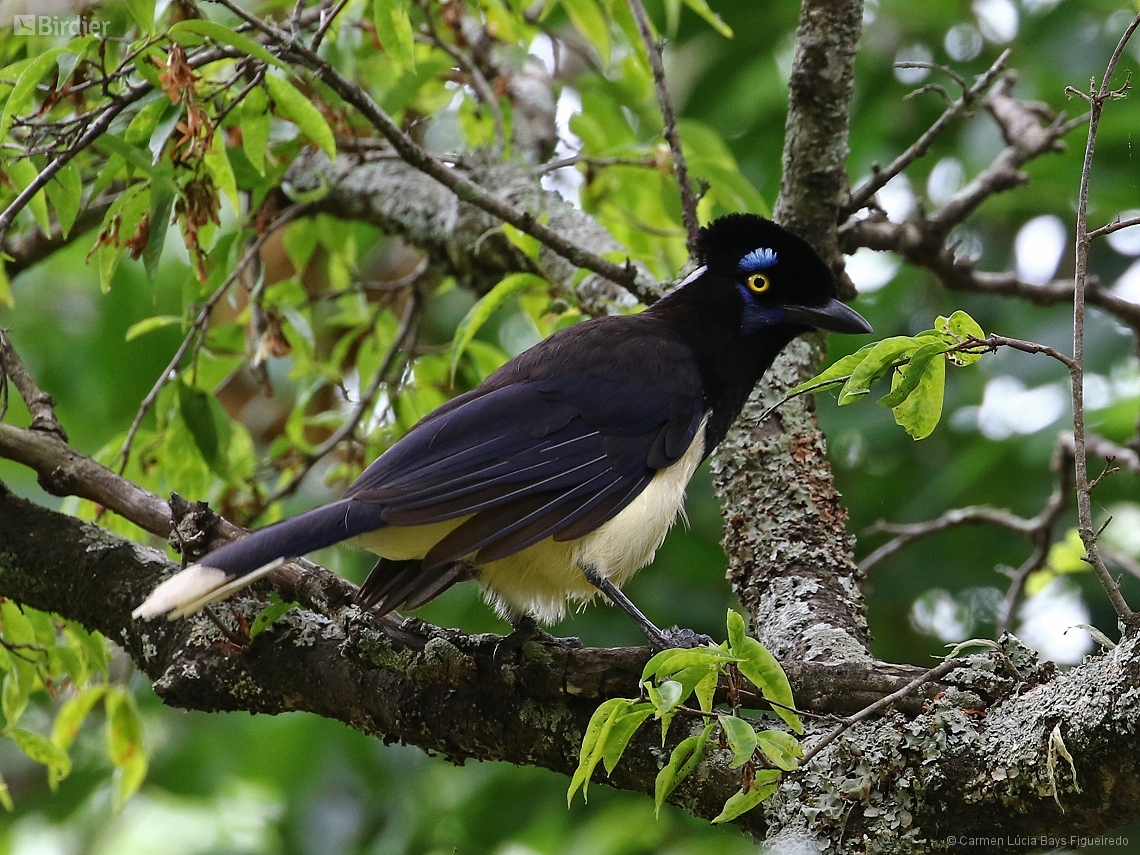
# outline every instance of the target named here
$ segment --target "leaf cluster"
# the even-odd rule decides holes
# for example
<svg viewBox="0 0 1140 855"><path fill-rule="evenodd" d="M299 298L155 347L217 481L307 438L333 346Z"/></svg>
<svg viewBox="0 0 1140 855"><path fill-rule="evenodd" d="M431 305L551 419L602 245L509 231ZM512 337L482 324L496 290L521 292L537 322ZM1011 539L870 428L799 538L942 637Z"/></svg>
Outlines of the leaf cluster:
<svg viewBox="0 0 1140 855"><path fill-rule="evenodd" d="M974 364L988 348L982 328L965 312L958 310L948 317L938 316L933 329L923 331L913 336L894 336L869 344L834 363L814 378L790 390L789 395L821 391L840 387L838 405L844 406L861 400L869 394L873 383L880 378L890 376L892 390L877 402L891 409L896 422L916 441L928 437L940 421L945 393L946 365L963 366Z"/></svg>
<svg viewBox="0 0 1140 855"><path fill-rule="evenodd" d="M674 718L681 713L706 720L702 727L677 743L655 781L655 805L658 812L671 793L694 771L714 745L731 750L730 769L741 769L742 789L730 797L713 823L726 822L753 808L775 791L781 771L795 770L803 753L799 739L785 731L771 728L758 731L742 715L740 676L759 689L760 699L770 702L771 708L795 734L803 734L803 727L794 709L791 689L784 671L769 651L746 633L743 619L736 611L728 611L728 641L694 649L667 649L655 655L643 668L641 699L612 698L597 707L584 734L579 761L566 796L569 804L580 787L586 799L589 781L600 762L610 775L641 725L651 716L660 721L663 746ZM716 709L716 692L726 682L731 700L728 708ZM684 704L690 698L697 700L695 709Z"/></svg>
<svg viewBox="0 0 1140 855"><path fill-rule="evenodd" d="M143 742L143 730L133 695L127 688L110 683L108 670L110 659L106 640L98 632L89 632L78 624L7 600L0 602L0 707L5 721L0 736L10 739L28 758L46 767L48 782L53 791L73 770L69 753L88 717L101 702L104 714L104 739L107 756L114 769L114 806L118 810L142 784L150 761ZM25 716L33 703L49 715L50 727L28 726L24 722L40 716ZM0 803L8 812L15 809L7 784L0 779Z"/></svg>

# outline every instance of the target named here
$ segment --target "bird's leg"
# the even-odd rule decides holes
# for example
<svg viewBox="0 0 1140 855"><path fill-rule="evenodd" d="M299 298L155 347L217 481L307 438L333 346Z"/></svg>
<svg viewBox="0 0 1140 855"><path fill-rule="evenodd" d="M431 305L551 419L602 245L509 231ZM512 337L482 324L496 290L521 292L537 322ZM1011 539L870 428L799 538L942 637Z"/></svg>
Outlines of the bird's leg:
<svg viewBox="0 0 1140 855"><path fill-rule="evenodd" d="M713 643L711 638L692 630L674 627L664 631L654 624L607 578L600 575L595 567L587 566L582 569L586 579L597 588L615 605L623 609L635 624L639 627L650 643L650 646L658 650L673 648L694 648Z"/></svg>
<svg viewBox="0 0 1140 855"><path fill-rule="evenodd" d="M513 628L512 632L497 643L493 655L493 660L500 665L516 654L526 642L535 641L539 643L574 648L582 647L582 641L575 637L557 637L546 631L530 616L525 614L520 616L510 616L509 620Z"/></svg>

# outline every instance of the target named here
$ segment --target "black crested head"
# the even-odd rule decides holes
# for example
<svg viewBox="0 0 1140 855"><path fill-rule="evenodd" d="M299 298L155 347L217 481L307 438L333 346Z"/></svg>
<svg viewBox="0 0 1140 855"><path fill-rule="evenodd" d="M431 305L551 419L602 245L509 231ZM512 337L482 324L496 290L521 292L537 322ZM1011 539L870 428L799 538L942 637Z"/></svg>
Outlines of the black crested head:
<svg viewBox="0 0 1140 855"><path fill-rule="evenodd" d="M866 333L872 330L865 320L837 300L837 283L833 273L808 242L771 221L756 214L736 213L719 218L702 229L698 241L698 255L708 271L707 278L722 285L730 283L743 300L743 314L740 327L741 334L748 335L776 326L811 327L845 333Z"/></svg>

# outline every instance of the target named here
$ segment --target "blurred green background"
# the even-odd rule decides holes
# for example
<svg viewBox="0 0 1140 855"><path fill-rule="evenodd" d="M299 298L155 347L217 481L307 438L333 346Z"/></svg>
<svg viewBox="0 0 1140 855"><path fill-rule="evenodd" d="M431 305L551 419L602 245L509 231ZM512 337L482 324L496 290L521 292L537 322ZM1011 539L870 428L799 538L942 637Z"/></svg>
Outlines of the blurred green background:
<svg viewBox="0 0 1140 855"><path fill-rule="evenodd" d="M153 761L147 784L120 814L111 814L107 765L95 730L80 737L74 774L52 795L41 770L4 744L0 765L18 806L0 818L0 853L321 853L410 853L524 855L748 852L753 844L733 829L715 829L668 808L654 821L650 799L595 787L589 804L565 808L566 779L545 771L475 763L456 768L407 747L385 746L334 723L307 716L200 715L162 708L144 680L120 663L118 676L137 687ZM1044 357L1002 352L969 369L950 371L943 422L930 439L915 443L873 402L838 409L832 394L816 401L861 557L886 540L865 531L878 520L914 523L967 504L993 504L1030 517L1041 508L1053 485L1049 455L1070 414L1065 373ZM1107 0L987 0L929 3L868 1L864 45L858 59L850 163L853 182L898 155L939 115L944 103L934 90L904 98L925 83L955 88L946 75L896 71L894 61L911 59L948 64L970 80L1010 46L1018 94L1076 114L1083 105L1063 92L1098 75L1136 8ZM177 325L125 342L126 329L149 316L181 313L190 272L169 252L157 282L149 282L139 263L123 262L105 295L85 258L90 241L82 241L13 281L14 306L0 309L0 319L81 452L95 453L120 435L182 338ZM672 83L682 115L719 135L758 197L770 207L777 191L797 3L715 0L711 4L736 34L726 41L686 11L667 53ZM876 656L925 665L951 641L994 634L994 608L1009 584L1002 570L1022 563L1031 545L994 528L969 526L918 541L871 569L865 587ZM985 270L1019 269L1026 278L1071 275L1073 222L1085 131L1071 133L1068 150L1030 163L1031 184L988 201L955 236ZM1069 350L1071 312L998 298L946 292L929 274L862 252L850 267L861 294L855 305L882 335L915 333L960 307L988 330ZM720 519L705 466L689 489L689 526L674 529L654 564L627 586L631 598L660 625L681 624L720 638L731 594L725 581ZM1114 636L1113 612L1090 576L1077 573L1043 580L1012 621L1014 632L1063 664L1077 662L1094 647L1077 623L1092 623ZM935 206L987 164L1003 144L995 124L983 113L956 122L925 157L879 197L892 218ZM1086 331L1092 427L1117 442L1134 441L1140 401L1140 371L1134 334L1092 309ZM1128 100L1108 106L1098 145L1090 211L1094 225L1140 206L1140 162L1133 155L1133 129L1140 129L1140 105ZM1116 516L1105 537L1124 555L1140 555L1134 525L1140 514L1135 479L1117 474L1095 493L1097 521ZM1140 239L1126 233L1093 246L1092 271L1126 298L1140 300ZM424 619L473 631L506 631L470 586L459 586L419 613ZM553 630L598 645L640 644L638 632L616 610L594 605ZM567 115L579 101L587 116L603 96L621 98L619 72L587 67L565 70L559 79ZM475 295L443 290L429 308L428 328L445 344ZM498 312L479 337L509 354L519 347L518 304ZM51 505L28 471L0 460L0 479L21 493ZM367 558L346 549L317 556L359 582L369 567ZM603 188L592 182L578 192L612 226ZM298 509L327 497L320 484L308 483L286 506ZM566 137L596 132L579 119L562 128ZM1112 852L1140 851L1140 825L1121 831L1136 843ZM1140 582L1125 574L1125 596L1140 603ZM1135 70L1140 51L1137 41L1121 65ZM570 31L557 10L549 22L555 33ZM832 357L858 344L836 338ZM675 201L661 215L676 222ZM14 402L11 420L26 419Z"/></svg>

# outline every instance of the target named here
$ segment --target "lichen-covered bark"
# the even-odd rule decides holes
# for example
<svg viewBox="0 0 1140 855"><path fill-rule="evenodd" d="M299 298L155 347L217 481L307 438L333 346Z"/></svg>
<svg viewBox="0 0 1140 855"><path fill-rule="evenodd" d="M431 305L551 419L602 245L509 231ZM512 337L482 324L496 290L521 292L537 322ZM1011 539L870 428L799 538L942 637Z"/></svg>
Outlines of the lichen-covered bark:
<svg viewBox="0 0 1140 855"><path fill-rule="evenodd" d="M319 568L277 579L286 596L297 596L312 607L288 613L245 650L226 642L207 620L132 622L129 611L158 579L175 569L161 553L13 496L0 486L0 595L60 614L105 633L125 648L168 704L203 710L307 711L338 720L388 741L405 741L455 760L495 759L568 773L574 768L584 727L600 698L633 693L647 649L597 650L527 645L518 659L505 664L493 658L498 636L470 636L411 620L377 619L349 605L350 585ZM975 656L918 715L896 712L858 724L814 758L806 769L786 775L774 798L738 821L750 833L786 843L799 836L838 852L942 852L949 835L983 837L1094 834L1128 821L1140 813L1140 768L1126 759L1140 752L1140 663L1133 638L1063 675L1008 638L1003 652ZM876 685L898 688L890 673L860 672L854 662L828 669L797 663L792 672L802 704L832 696L832 708L849 709L865 699L843 693ZM713 817L739 784L739 773L728 769L729 753L717 749L673 800L696 816ZM663 749L652 726L636 737L609 784L647 794L671 746L686 734L687 722L678 721ZM244 595L228 606L249 620L261 605L256 597ZM808 744L832 728L830 721L809 721ZM1061 745L1075 758L1075 775L1060 750Z"/></svg>
<svg viewBox="0 0 1140 855"><path fill-rule="evenodd" d="M751 615L760 638L782 661L855 661L868 659L868 636L851 537L846 532L847 515L835 490L825 445L810 403L798 398L765 419L760 417L792 387L816 374L822 354L822 338L814 336L796 341L779 357L747 404L739 420L713 459L717 495L724 501L729 577ZM862 0L805 0L802 6L792 74L781 194L774 211L776 219L812 242L825 258L841 271L836 235L838 214L847 189L846 164L853 66L861 32Z"/></svg>
<svg viewBox="0 0 1140 855"><path fill-rule="evenodd" d="M365 160L344 154L333 164L324 154L314 151L300 155L289 169L288 180L302 192L328 188L317 207L342 218L366 221L391 234L403 235L411 243L429 251L433 260L480 291L488 290L506 274L521 271L537 272L578 300L587 311L602 312L608 300L630 308L636 301L626 290L593 273L576 283L578 268L547 247L541 247L536 264L505 238L501 223L481 209L459 200L451 191L418 170L396 159ZM465 170L466 176L515 207L545 219L546 224L572 242L596 253L620 252L621 247L599 223L553 193L543 190L533 175L514 163L487 163ZM658 284L644 272L638 279L643 296L661 293Z"/></svg>
<svg viewBox="0 0 1140 855"><path fill-rule="evenodd" d="M821 433L810 400L795 399L761 422L760 416L783 396L783 391L813 374L818 364L819 343L800 339L791 345L770 370L712 460L717 493L724 499L726 525L724 546L729 558L729 576L746 609L754 616L754 628L763 643L782 661L843 661L869 658L865 646L868 639L861 594L856 584L857 569L851 557L853 542L846 532L847 514L835 489Z"/></svg>

